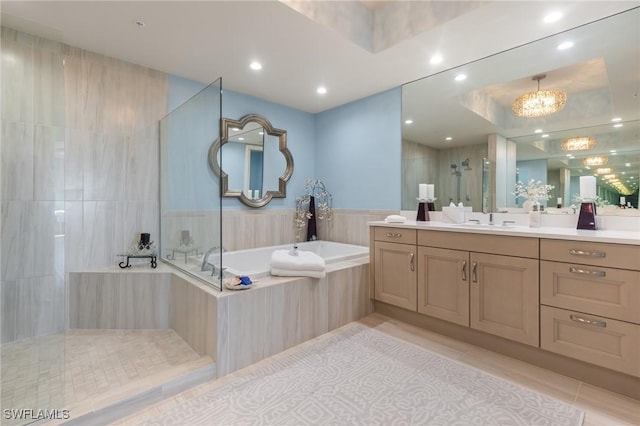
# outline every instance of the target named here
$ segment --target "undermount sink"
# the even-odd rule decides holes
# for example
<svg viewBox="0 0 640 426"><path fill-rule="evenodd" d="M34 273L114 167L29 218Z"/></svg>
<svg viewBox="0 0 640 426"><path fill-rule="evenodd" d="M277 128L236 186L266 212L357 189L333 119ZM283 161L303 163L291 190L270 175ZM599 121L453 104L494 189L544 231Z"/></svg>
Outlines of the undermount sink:
<svg viewBox="0 0 640 426"><path fill-rule="evenodd" d="M515 228L512 224L503 225L499 224L492 225L486 224L480 224L469 222L465 222L467 223L453 224L451 225L453 226L470 229L475 229L498 230L507 230Z"/></svg>

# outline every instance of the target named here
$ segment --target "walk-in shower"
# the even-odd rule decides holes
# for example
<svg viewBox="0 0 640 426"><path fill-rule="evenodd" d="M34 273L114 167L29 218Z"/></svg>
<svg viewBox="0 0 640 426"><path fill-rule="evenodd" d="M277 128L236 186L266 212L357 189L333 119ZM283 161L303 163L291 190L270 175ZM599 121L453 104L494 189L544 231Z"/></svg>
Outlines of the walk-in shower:
<svg viewBox="0 0 640 426"><path fill-rule="evenodd" d="M458 203L462 201L461 196L461 180L463 171L471 171L472 169L469 158L467 158L461 162L459 167L457 164L451 164L450 167L453 171L450 173L456 177L456 199L450 198L450 202L454 202ZM465 201L469 201L469 196L465 196Z"/></svg>

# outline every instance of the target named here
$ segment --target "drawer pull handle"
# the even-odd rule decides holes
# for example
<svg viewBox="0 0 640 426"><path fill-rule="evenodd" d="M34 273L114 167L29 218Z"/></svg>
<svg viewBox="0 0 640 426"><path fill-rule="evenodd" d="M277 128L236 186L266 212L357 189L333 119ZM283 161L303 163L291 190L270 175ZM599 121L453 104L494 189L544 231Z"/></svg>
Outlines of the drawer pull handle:
<svg viewBox="0 0 640 426"><path fill-rule="evenodd" d="M467 280L467 276L466 271L467 262L465 261L463 261L462 264L462 280L465 281Z"/></svg>
<svg viewBox="0 0 640 426"><path fill-rule="evenodd" d="M592 252L575 249L569 249L569 254L578 256L599 257L603 258L607 256L605 252Z"/></svg>
<svg viewBox="0 0 640 426"><path fill-rule="evenodd" d="M415 255L414 253L410 253L410 267L411 271L415 271L415 265L414 258L415 260Z"/></svg>
<svg viewBox="0 0 640 426"><path fill-rule="evenodd" d="M402 234L400 233L395 233L387 232L386 235L387 237L392 238L401 238L402 236Z"/></svg>
<svg viewBox="0 0 640 426"><path fill-rule="evenodd" d="M600 277L605 277L607 272L603 271L592 271L578 268L574 267L570 267L570 272L576 274L582 274Z"/></svg>
<svg viewBox="0 0 640 426"><path fill-rule="evenodd" d="M477 282L477 266L478 266L477 262L473 262L472 267L472 280L474 283Z"/></svg>
<svg viewBox="0 0 640 426"><path fill-rule="evenodd" d="M573 321L584 324L604 328L606 327L606 323L607 322L603 321L592 320L575 315L571 314L569 318Z"/></svg>

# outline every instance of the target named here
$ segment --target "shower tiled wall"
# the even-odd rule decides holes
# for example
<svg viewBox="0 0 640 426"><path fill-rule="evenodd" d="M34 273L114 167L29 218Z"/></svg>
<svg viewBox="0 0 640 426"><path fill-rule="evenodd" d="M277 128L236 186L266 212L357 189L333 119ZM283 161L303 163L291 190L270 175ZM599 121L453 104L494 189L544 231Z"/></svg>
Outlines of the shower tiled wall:
<svg viewBox="0 0 640 426"><path fill-rule="evenodd" d="M68 272L116 265L116 254L123 251L141 231L158 235L158 121L166 112L167 78L166 74L2 27L2 165L1 172L2 260L1 265L2 343L63 330L65 323L65 277Z"/></svg>

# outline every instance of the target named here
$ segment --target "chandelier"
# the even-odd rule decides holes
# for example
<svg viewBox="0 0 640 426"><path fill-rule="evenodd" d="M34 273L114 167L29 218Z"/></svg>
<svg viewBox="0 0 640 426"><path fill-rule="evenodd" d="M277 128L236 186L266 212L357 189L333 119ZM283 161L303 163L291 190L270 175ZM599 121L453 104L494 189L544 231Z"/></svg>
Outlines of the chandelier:
<svg viewBox="0 0 640 426"><path fill-rule="evenodd" d="M584 159L583 161L583 165L588 166L599 166L607 164L608 160L607 157L601 156L595 156L593 157L589 157Z"/></svg>
<svg viewBox="0 0 640 426"><path fill-rule="evenodd" d="M608 174L612 172L612 169L610 168L598 168L597 170L596 168L596 173L599 174Z"/></svg>
<svg viewBox="0 0 640 426"><path fill-rule="evenodd" d="M519 117L532 118L549 115L559 111L564 107L567 99L566 93L559 90L540 90L540 80L546 78L545 74L533 76L532 80L538 81L538 90L533 92L526 93L517 98L512 105L512 109L515 115Z"/></svg>
<svg viewBox="0 0 640 426"><path fill-rule="evenodd" d="M595 145L595 139L591 137L573 137L564 140L561 145L561 149L565 151L576 151L587 150L592 149Z"/></svg>

